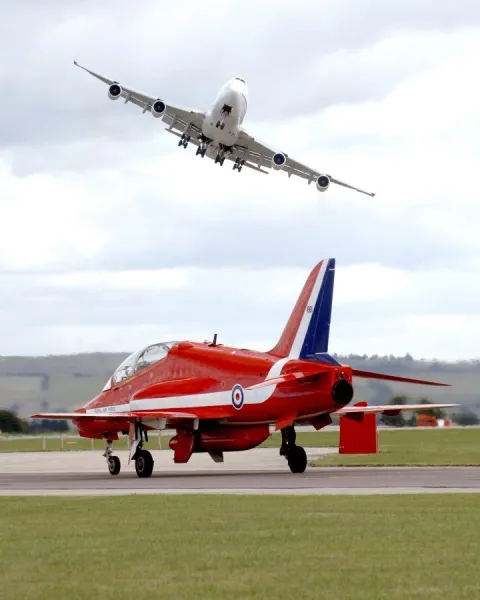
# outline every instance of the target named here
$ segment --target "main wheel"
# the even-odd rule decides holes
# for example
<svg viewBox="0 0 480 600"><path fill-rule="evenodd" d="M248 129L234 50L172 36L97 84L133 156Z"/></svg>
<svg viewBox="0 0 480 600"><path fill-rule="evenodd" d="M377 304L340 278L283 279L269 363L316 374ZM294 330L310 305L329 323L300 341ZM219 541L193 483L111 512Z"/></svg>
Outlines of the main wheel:
<svg viewBox="0 0 480 600"><path fill-rule="evenodd" d="M289 467L292 473L302 473L305 471L307 464L307 456L305 451L303 447L295 445L288 450L287 459Z"/></svg>
<svg viewBox="0 0 480 600"><path fill-rule="evenodd" d="M136 471L138 477L150 477L152 473L153 469L154 463L152 456L150 452L146 450L141 450L135 461L135 465Z"/></svg>
<svg viewBox="0 0 480 600"><path fill-rule="evenodd" d="M121 467L120 459L116 456L111 456L108 460L108 468L111 475L118 475L120 471Z"/></svg>

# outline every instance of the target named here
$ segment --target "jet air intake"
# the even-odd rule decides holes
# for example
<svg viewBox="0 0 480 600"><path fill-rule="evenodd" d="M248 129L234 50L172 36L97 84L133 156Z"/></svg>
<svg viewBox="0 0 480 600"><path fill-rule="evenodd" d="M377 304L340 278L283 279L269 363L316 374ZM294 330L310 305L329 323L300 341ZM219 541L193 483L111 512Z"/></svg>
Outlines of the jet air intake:
<svg viewBox="0 0 480 600"><path fill-rule="evenodd" d="M153 117L158 118L162 116L165 113L166 109L166 104L162 100L158 99L153 103L151 110Z"/></svg>
<svg viewBox="0 0 480 600"><path fill-rule="evenodd" d="M272 168L275 170L280 170L285 166L287 158L285 154L281 153L277 153L273 155L272 160Z"/></svg>
<svg viewBox="0 0 480 600"><path fill-rule="evenodd" d="M319 175L316 180L316 186L318 191L323 192L327 190L330 184L330 178L326 175Z"/></svg>
<svg viewBox="0 0 480 600"><path fill-rule="evenodd" d="M122 90L121 86L117 83L113 83L109 88L108 93L109 98L112 100L116 100L121 96Z"/></svg>

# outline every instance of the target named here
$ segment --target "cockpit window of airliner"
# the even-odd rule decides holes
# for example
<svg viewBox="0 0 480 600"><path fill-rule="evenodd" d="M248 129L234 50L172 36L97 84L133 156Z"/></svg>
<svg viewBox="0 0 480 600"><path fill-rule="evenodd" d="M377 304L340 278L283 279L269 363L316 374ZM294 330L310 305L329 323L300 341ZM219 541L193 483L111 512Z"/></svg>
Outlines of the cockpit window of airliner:
<svg viewBox="0 0 480 600"><path fill-rule="evenodd" d="M235 79L240 81L244 83L245 83L245 80L244 79L240 77L236 77Z"/></svg>

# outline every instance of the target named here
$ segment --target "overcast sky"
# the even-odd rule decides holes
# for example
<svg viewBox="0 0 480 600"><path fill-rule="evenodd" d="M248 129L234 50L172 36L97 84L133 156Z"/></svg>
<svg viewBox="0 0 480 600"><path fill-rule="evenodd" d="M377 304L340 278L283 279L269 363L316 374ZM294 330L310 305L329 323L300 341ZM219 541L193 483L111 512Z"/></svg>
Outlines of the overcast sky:
<svg viewBox="0 0 480 600"><path fill-rule="evenodd" d="M3 8L0 32L2 109L0 115L0 354L42 354L94 351L131 351L158 340L211 338L216 331L222 343L266 350L273 346L312 267L322 258L336 257L337 267L330 345L331 352L376 353L452 359L480 357L480 197L478 179L480 160L480 5L477 0L349 0L236 2L177 0L79 2L19 0ZM253 134L299 160L353 184L377 192L375 199L333 185L325 194L282 173L237 172L196 157L194 148L181 149L162 123L131 104L109 101L105 85L72 65L74 58L84 65L135 88L180 105L206 111L221 85L235 75L243 76L249 84L249 107L244 125Z"/></svg>

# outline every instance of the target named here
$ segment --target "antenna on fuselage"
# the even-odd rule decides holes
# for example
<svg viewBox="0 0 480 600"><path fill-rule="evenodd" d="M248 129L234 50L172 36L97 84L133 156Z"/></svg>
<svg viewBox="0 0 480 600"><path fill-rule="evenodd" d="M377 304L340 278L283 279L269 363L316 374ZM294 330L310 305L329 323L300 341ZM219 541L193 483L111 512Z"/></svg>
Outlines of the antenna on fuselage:
<svg viewBox="0 0 480 600"><path fill-rule="evenodd" d="M217 334L215 333L213 338L213 342L210 344L208 345L211 346L215 346L217 345L216 341L217 343Z"/></svg>

